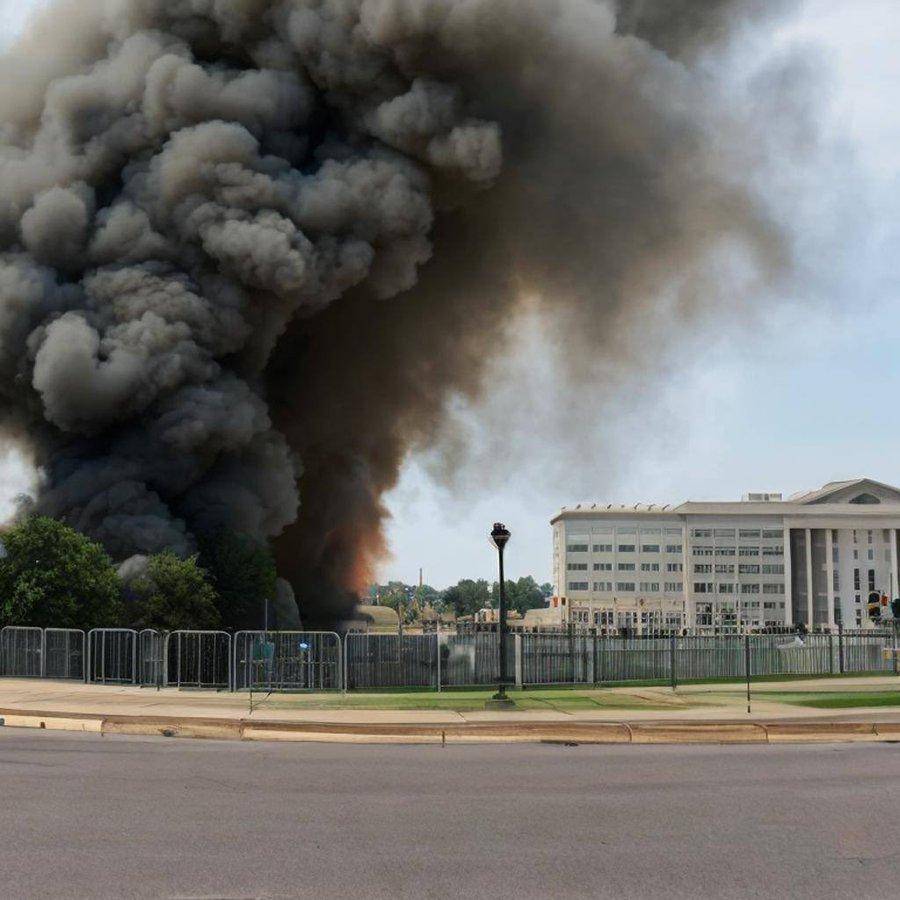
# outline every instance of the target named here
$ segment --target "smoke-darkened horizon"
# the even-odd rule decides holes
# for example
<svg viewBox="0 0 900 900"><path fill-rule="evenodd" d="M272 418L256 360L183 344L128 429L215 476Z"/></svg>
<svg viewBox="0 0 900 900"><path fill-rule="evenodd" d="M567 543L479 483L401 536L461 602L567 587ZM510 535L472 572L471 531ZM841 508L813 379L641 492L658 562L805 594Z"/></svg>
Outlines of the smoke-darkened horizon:
<svg viewBox="0 0 900 900"><path fill-rule="evenodd" d="M408 452L434 443L450 396L479 397L485 366L524 296L540 296L543 313L578 348L628 365L649 312L673 331L711 309L742 310L790 269L790 247L751 187L762 153L754 147L779 86L760 83L752 110L732 109L703 65L705 54L756 27L781 4L747 0L231 0L60 0L0 63L0 375L6 437L27 449L44 475L33 506L101 540L118 560L167 548L189 554L204 531L226 528L274 543L280 572L294 584L305 622L341 619L384 551L382 495L394 485ZM591 377L573 364L572 379Z"/></svg>

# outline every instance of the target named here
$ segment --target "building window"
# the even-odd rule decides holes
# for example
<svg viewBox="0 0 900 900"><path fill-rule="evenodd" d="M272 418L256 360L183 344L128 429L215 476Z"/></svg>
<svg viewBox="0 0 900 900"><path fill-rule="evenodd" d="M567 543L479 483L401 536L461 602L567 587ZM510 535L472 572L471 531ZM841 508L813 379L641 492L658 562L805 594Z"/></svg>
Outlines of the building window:
<svg viewBox="0 0 900 900"><path fill-rule="evenodd" d="M612 582L599 582L593 582L593 590L596 592L608 592L612 591L613 587Z"/></svg>
<svg viewBox="0 0 900 900"><path fill-rule="evenodd" d="M776 594L784 594L784 584L765 584L761 587L763 588L762 592L769 595Z"/></svg>
<svg viewBox="0 0 900 900"><path fill-rule="evenodd" d="M587 571L587 563L567 563L567 570L572 571Z"/></svg>
<svg viewBox="0 0 900 900"><path fill-rule="evenodd" d="M692 550L693 556L713 556L713 548L709 546L695 546Z"/></svg>
<svg viewBox="0 0 900 900"><path fill-rule="evenodd" d="M761 568L762 574L784 574L784 564L763 564Z"/></svg>
<svg viewBox="0 0 900 900"><path fill-rule="evenodd" d="M660 544L644 544L641 549L643 553L660 553Z"/></svg>
<svg viewBox="0 0 900 900"><path fill-rule="evenodd" d="M759 574L760 570L760 566L751 564L739 564L739 574Z"/></svg>
<svg viewBox="0 0 900 900"><path fill-rule="evenodd" d="M714 583L696 582L693 585L693 589L695 593L713 593L714 587Z"/></svg>
<svg viewBox="0 0 900 900"><path fill-rule="evenodd" d="M734 594L734 583L718 583L718 592L721 594Z"/></svg>
<svg viewBox="0 0 900 900"><path fill-rule="evenodd" d="M637 534L637 529L632 527L619 527L616 531L616 535L633 535Z"/></svg>
<svg viewBox="0 0 900 900"><path fill-rule="evenodd" d="M839 572L835 569L833 572L833 589L835 592L839 591Z"/></svg>
<svg viewBox="0 0 900 900"><path fill-rule="evenodd" d="M736 555L736 547L717 547L715 550L715 555L717 556L732 557Z"/></svg>
<svg viewBox="0 0 900 900"><path fill-rule="evenodd" d="M682 528L667 528L663 531L667 535L675 535L677 536L682 534Z"/></svg>
<svg viewBox="0 0 900 900"><path fill-rule="evenodd" d="M875 591L875 569L868 569L868 591Z"/></svg>
<svg viewBox="0 0 900 900"><path fill-rule="evenodd" d="M619 544L618 547L618 552L623 553L631 553L635 552L635 544Z"/></svg>
<svg viewBox="0 0 900 900"><path fill-rule="evenodd" d="M867 534L867 543L870 544L873 542L873 531L868 529Z"/></svg>
<svg viewBox="0 0 900 900"><path fill-rule="evenodd" d="M666 563L666 571L674 573L675 572L683 572L683 563Z"/></svg>
<svg viewBox="0 0 900 900"><path fill-rule="evenodd" d="M612 571L612 563L608 562L603 563L593 563L593 571Z"/></svg>
<svg viewBox="0 0 900 900"><path fill-rule="evenodd" d="M717 538L720 537L735 538L735 529L715 529L715 535Z"/></svg>
<svg viewBox="0 0 900 900"><path fill-rule="evenodd" d="M854 549L853 552L853 559L858 561L859 557L859 553L858 549Z"/></svg>
<svg viewBox="0 0 900 900"><path fill-rule="evenodd" d="M661 569L659 563L641 563L641 571L648 572L657 572Z"/></svg>
<svg viewBox="0 0 900 900"><path fill-rule="evenodd" d="M636 568L635 563L619 563L617 566L617 571L623 572L624 571L635 571Z"/></svg>
<svg viewBox="0 0 900 900"><path fill-rule="evenodd" d="M740 538L760 538L760 529L740 529L739 534Z"/></svg>
<svg viewBox="0 0 900 900"><path fill-rule="evenodd" d="M682 581L675 581L673 582L665 582L665 591L669 593L678 592L682 591Z"/></svg>
<svg viewBox="0 0 900 900"><path fill-rule="evenodd" d="M576 544L567 544L567 552L588 552L588 544Z"/></svg>
<svg viewBox="0 0 900 900"><path fill-rule="evenodd" d="M762 547L762 555L767 556L783 556L783 545L779 545L775 546L774 545L770 547Z"/></svg>
<svg viewBox="0 0 900 900"><path fill-rule="evenodd" d="M752 584L741 584L741 594L746 595L760 594L760 584L750 583Z"/></svg>
<svg viewBox="0 0 900 900"><path fill-rule="evenodd" d="M588 591L588 582L568 582L568 591Z"/></svg>
<svg viewBox="0 0 900 900"><path fill-rule="evenodd" d="M640 582L640 589L642 592L657 593L659 592L659 582Z"/></svg>
<svg viewBox="0 0 900 900"><path fill-rule="evenodd" d="M712 564L694 564L693 571L700 574L712 573Z"/></svg>
<svg viewBox="0 0 900 900"><path fill-rule="evenodd" d="M616 590L620 592L635 592L635 582L616 582Z"/></svg>
<svg viewBox="0 0 900 900"><path fill-rule="evenodd" d="M715 572L718 574L734 574L734 564L717 563L715 566Z"/></svg>
<svg viewBox="0 0 900 900"><path fill-rule="evenodd" d="M712 537L712 529L706 529L696 528L692 530L692 536L694 537L707 538Z"/></svg>
<svg viewBox="0 0 900 900"><path fill-rule="evenodd" d="M854 568L853 573L854 571L854 590L859 592L860 588L860 572L859 568Z"/></svg>
<svg viewBox="0 0 900 900"><path fill-rule="evenodd" d="M749 547L740 547L738 556L749 557L747 556L754 557L759 555L759 547L747 546Z"/></svg>
<svg viewBox="0 0 900 900"><path fill-rule="evenodd" d="M764 539L781 538L783 534L782 530L772 529L762 529L762 536Z"/></svg>
<svg viewBox="0 0 900 900"><path fill-rule="evenodd" d="M683 551L683 545L679 544L667 544L666 547L666 552L672 554L681 554Z"/></svg>
<svg viewBox="0 0 900 900"><path fill-rule="evenodd" d="M593 544L593 553L609 553L613 551L613 544Z"/></svg>
<svg viewBox="0 0 900 900"><path fill-rule="evenodd" d="M874 549L870 548L867 551L867 559L870 561L874 561Z"/></svg>

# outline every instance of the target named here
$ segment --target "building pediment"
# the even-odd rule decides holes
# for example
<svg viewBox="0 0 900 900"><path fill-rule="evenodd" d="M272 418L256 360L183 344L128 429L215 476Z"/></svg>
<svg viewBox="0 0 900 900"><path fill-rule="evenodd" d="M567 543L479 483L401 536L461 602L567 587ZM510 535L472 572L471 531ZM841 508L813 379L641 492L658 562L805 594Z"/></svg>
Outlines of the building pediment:
<svg viewBox="0 0 900 900"><path fill-rule="evenodd" d="M866 505L895 504L900 503L900 489L870 479L862 478L847 481L830 483L817 490L792 498L793 502L806 505L823 504L843 504Z"/></svg>

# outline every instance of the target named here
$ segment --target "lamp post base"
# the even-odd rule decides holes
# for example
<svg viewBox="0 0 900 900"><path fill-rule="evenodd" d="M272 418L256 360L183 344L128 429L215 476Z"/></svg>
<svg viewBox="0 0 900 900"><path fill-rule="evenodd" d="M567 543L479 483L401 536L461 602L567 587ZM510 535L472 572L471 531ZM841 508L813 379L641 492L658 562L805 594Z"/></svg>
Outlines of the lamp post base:
<svg viewBox="0 0 900 900"><path fill-rule="evenodd" d="M485 701L485 710L511 710L516 708L515 702L507 696L505 689L501 687L501 689L489 699Z"/></svg>

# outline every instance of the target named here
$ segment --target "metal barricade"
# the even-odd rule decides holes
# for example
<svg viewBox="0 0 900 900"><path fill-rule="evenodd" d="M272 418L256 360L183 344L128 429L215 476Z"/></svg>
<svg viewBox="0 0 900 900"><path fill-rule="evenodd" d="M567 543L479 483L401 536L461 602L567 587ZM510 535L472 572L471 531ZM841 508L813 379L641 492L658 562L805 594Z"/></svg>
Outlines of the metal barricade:
<svg viewBox="0 0 900 900"><path fill-rule="evenodd" d="M677 681L710 679L717 678L745 678L745 644L742 636L733 634L720 635L691 635L677 638L675 646L675 674Z"/></svg>
<svg viewBox="0 0 900 900"><path fill-rule="evenodd" d="M164 683L164 635L153 629L143 629L138 636L138 683L142 686L152 686L161 687Z"/></svg>
<svg viewBox="0 0 900 900"><path fill-rule="evenodd" d="M0 674L4 677L19 677L38 678L42 676L43 666L43 633L40 628L15 626L7 626L0 629Z"/></svg>
<svg viewBox="0 0 900 900"><path fill-rule="evenodd" d="M229 689L231 685L231 635L222 631L197 631L179 630L166 634L164 644L164 680L166 685L181 688L196 688Z"/></svg>
<svg viewBox="0 0 900 900"><path fill-rule="evenodd" d="M137 632L131 629L93 629L87 635L87 675L86 679L89 683L108 684L135 684L137 676Z"/></svg>
<svg viewBox="0 0 900 900"><path fill-rule="evenodd" d="M44 630L43 674L45 678L85 680L85 650L86 636L84 631L79 629L68 629L48 628Z"/></svg>
<svg viewBox="0 0 900 900"><path fill-rule="evenodd" d="M343 687L342 647L340 636L333 632L275 631L242 631L235 634L233 643L232 690L300 691L339 690Z"/></svg>

